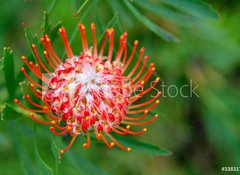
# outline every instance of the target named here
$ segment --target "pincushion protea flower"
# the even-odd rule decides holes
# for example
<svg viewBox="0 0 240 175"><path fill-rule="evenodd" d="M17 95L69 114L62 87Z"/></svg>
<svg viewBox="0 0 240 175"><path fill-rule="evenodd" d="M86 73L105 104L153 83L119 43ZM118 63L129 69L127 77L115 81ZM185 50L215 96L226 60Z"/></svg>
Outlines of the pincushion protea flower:
<svg viewBox="0 0 240 175"><path fill-rule="evenodd" d="M38 104L31 99L30 95L26 95L26 99L36 108L32 109L20 103L18 99L14 100L19 106L30 112L30 117L38 123L50 125L50 131L56 135L60 135L69 134L72 138L69 144L64 150L60 150L61 154L65 153L72 145L79 134L87 134L87 143L83 143L83 147L90 148L90 133L94 132L98 140L102 140L110 149L115 145L126 151L130 151L131 149L120 144L111 134L111 131L121 135L131 134L136 135L142 134L148 130L145 128L138 132L130 130L130 125L144 125L153 122L159 115L155 115L150 120L139 121L145 118L149 110L155 107L159 102L157 99L160 94L160 92L148 101L135 104L138 99L152 90L159 80L158 78L147 88L144 89L144 86L154 72L155 68L152 62L145 72L148 56L144 56L144 48L140 48L140 52L137 62L127 75L126 72L135 55L139 41L135 41L132 50L128 57L126 42L128 33L124 33L120 38L120 44L114 57L114 29L107 29L98 53L96 33L94 24L91 25L93 43L93 47L89 47L86 35L86 30L83 24L79 24L80 35L82 42L83 50L81 54L77 56L73 55L65 30L62 26L59 31L66 50L67 59L63 62L59 59L52 46L50 39L47 35L41 37L41 41L45 49L44 54L46 64L42 61L38 53L36 46L32 43L32 49L38 63L36 64L28 60L22 55L22 59L33 74L45 84L42 85L35 81L27 74L26 70L22 66L21 70L29 81L32 90L36 97L42 100L42 104ZM44 113L48 118L48 120L41 120L33 113ZM105 47L109 39L109 46L106 57L104 54ZM140 93L134 95L134 91L142 89Z"/></svg>

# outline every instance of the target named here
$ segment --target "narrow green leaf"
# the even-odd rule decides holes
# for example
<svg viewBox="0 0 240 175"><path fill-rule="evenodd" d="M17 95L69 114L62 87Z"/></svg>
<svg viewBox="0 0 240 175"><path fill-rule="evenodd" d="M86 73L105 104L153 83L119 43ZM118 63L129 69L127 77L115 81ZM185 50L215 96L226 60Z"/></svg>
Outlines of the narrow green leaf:
<svg viewBox="0 0 240 175"><path fill-rule="evenodd" d="M59 29L62 25L62 24L61 20L60 22L58 22L55 26L51 28L50 37L52 42L56 41L55 40L59 35Z"/></svg>
<svg viewBox="0 0 240 175"><path fill-rule="evenodd" d="M0 113L1 113L0 117L1 121L12 120L14 120L18 118L21 114L14 109L11 105L6 104L2 104L0 108Z"/></svg>
<svg viewBox="0 0 240 175"><path fill-rule="evenodd" d="M48 10L48 14L50 14L56 5L59 0L53 0Z"/></svg>
<svg viewBox="0 0 240 175"><path fill-rule="evenodd" d="M54 158L58 160L59 156L59 150L57 146L54 138L52 139L51 150L54 156Z"/></svg>
<svg viewBox="0 0 240 175"><path fill-rule="evenodd" d="M2 70L4 66L4 61L3 57L4 59L3 55L0 59L0 70Z"/></svg>
<svg viewBox="0 0 240 175"><path fill-rule="evenodd" d="M15 93L16 86L15 79L14 66L14 62L13 51L9 48L4 48L4 54L2 59L3 61L3 68L5 80L5 84L7 89L10 96L10 97L14 97Z"/></svg>
<svg viewBox="0 0 240 175"><path fill-rule="evenodd" d="M82 4L74 15L77 16L79 15L82 10L87 4L89 1L90 0L84 0L86 1Z"/></svg>
<svg viewBox="0 0 240 175"><path fill-rule="evenodd" d="M43 31L44 35L47 34L49 35L51 30L51 26L49 22L49 14L46 12L44 12L44 24Z"/></svg>
<svg viewBox="0 0 240 175"><path fill-rule="evenodd" d="M170 33L165 30L154 23L147 18L138 11L128 0L124 0L123 2L125 3L127 7L138 20L142 23L154 33L160 37L168 41L171 41L178 42L178 39Z"/></svg>
<svg viewBox="0 0 240 175"><path fill-rule="evenodd" d="M38 62L36 57L34 53L32 48L32 44L34 44L36 47L38 54L39 57L45 66L49 65L48 64L46 60L47 59L41 59L44 58L43 51L43 47L40 41L37 36L32 34L31 30L27 27L24 27L25 31L25 35L27 39L29 47L31 51L32 55L34 59L30 61L34 61L32 62L36 63ZM43 74L46 71L40 66L39 66ZM32 58L31 56L30 59Z"/></svg>
<svg viewBox="0 0 240 175"><path fill-rule="evenodd" d="M132 27L133 23L132 25L132 20L129 16L129 12L126 11L124 7L124 6L121 5L121 1L116 1L108 0L106 1L110 4L109 5L112 9L113 14L120 13L118 14L122 14L118 17L122 20L120 21L125 23L123 24L129 27Z"/></svg>
<svg viewBox="0 0 240 175"><path fill-rule="evenodd" d="M183 26L187 26L191 27L194 23L194 22L199 20L199 18L195 17L185 13L182 13L178 11L174 10L163 5L157 3L153 3L148 1L142 0L137 0L139 1L134 1L135 3L144 9L150 12L155 14L157 16L165 20L168 20L173 22L179 25Z"/></svg>
<svg viewBox="0 0 240 175"><path fill-rule="evenodd" d="M105 31L106 29L115 25L118 19L118 13L115 13L111 20L110 20L104 30ZM103 38L105 34L105 32L104 32L103 32L100 37L99 37L97 41L99 45L100 42Z"/></svg>
<svg viewBox="0 0 240 175"><path fill-rule="evenodd" d="M78 153L74 152L73 153L70 149L67 154L66 152L66 158L78 172L82 172L82 170L86 171L86 173L90 174L107 175L107 173L102 170L95 165L89 161L82 158Z"/></svg>
<svg viewBox="0 0 240 175"><path fill-rule="evenodd" d="M29 115L30 112L23 109L16 105L9 104L5 103L5 104L0 105L0 118L2 121L9 120L14 120L19 118L24 117L30 118ZM40 115L36 114L34 114L35 117L39 119L43 119L42 118Z"/></svg>
<svg viewBox="0 0 240 175"><path fill-rule="evenodd" d="M22 136L23 133L19 133L21 132L18 123L14 121L6 123L8 124L8 125L10 137L12 139L13 145L20 159L19 163L20 162L23 169L25 175L31 175L36 174L37 171L36 170L35 165L34 165L30 155L23 142L24 138ZM17 137L16 135L17 133Z"/></svg>
<svg viewBox="0 0 240 175"><path fill-rule="evenodd" d="M35 140L34 145L34 151L35 155L36 163L42 175L53 175L53 171L42 159L38 151L37 145Z"/></svg>
<svg viewBox="0 0 240 175"><path fill-rule="evenodd" d="M51 147L51 150L54 156L55 164L55 169L54 174L57 175L58 175L58 171L59 159L59 150L56 144L55 139L53 136Z"/></svg>
<svg viewBox="0 0 240 175"><path fill-rule="evenodd" d="M150 155L154 155L156 156L158 155L167 156L171 154L171 151L164 149L161 148L157 146L151 145L147 143L145 143L138 141L130 139L131 138L121 137L119 136L114 134L114 136L118 141L124 145L128 146L132 148L132 151L135 151Z"/></svg>
<svg viewBox="0 0 240 175"><path fill-rule="evenodd" d="M35 44L37 48L37 50L41 47L39 46L38 45L38 41L36 37L36 36L33 35L31 31L28 27L24 27L25 33L25 35L27 39L28 44L32 54L33 58L32 60L32 57L29 57L29 59L35 63L37 62L37 60L32 49L32 44Z"/></svg>
<svg viewBox="0 0 240 175"><path fill-rule="evenodd" d="M96 0L92 2L84 9L87 9L84 11L86 12L78 16L78 20L80 21L84 20L86 16L87 16L89 12L92 8L96 7L97 3L98 5L99 0ZM78 31L78 26L76 26L74 30L74 31L70 37L69 41L70 45L73 41ZM83 2L82 6L83 6L85 7L85 5ZM79 9L82 9L81 6L80 7Z"/></svg>
<svg viewBox="0 0 240 175"><path fill-rule="evenodd" d="M204 2L201 0L162 0L160 1L166 4L171 6L188 13L196 16L202 19L212 19L216 20L218 19L218 15L217 14L210 6L210 5L205 2Z"/></svg>

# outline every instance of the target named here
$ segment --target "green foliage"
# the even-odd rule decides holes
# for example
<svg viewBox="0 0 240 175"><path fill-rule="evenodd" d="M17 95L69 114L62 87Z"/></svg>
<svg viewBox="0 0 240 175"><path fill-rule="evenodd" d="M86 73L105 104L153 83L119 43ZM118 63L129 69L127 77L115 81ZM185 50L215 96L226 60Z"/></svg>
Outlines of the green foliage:
<svg viewBox="0 0 240 175"><path fill-rule="evenodd" d="M38 151L37 145L35 141L34 143L35 159L36 159L37 165L39 170L42 175L53 175L53 171L42 159Z"/></svg>
<svg viewBox="0 0 240 175"><path fill-rule="evenodd" d="M8 91L10 97L14 97L16 88L15 85L16 81L15 83L14 65L14 60L13 51L9 48L4 48L4 53L3 57L1 61L2 66L1 66L4 72L5 81L6 87Z"/></svg>
<svg viewBox="0 0 240 175"><path fill-rule="evenodd" d="M200 0L163 0L160 2L162 2L173 7L182 11L190 14L194 16L196 16L202 19L218 19L218 16L215 11L211 8L210 9L210 5L205 2L204 2Z"/></svg>
<svg viewBox="0 0 240 175"><path fill-rule="evenodd" d="M117 140L119 140L122 144L127 145L132 148L132 151L135 152L135 151L141 153L147 154L149 155L160 156L160 155L164 156L171 155L171 152L165 149L160 148L157 146L151 145L147 143L145 143L128 138L124 137L115 136Z"/></svg>
<svg viewBox="0 0 240 175"><path fill-rule="evenodd" d="M154 23L144 16L139 12L126 0L124 0L124 1L126 5L129 9L136 17L136 18L140 21L146 26L153 32L157 35L158 35L163 38L167 40L168 41L173 41L177 42L178 40L172 35L163 29L158 26Z"/></svg>
<svg viewBox="0 0 240 175"><path fill-rule="evenodd" d="M7 104L2 104L0 108L1 108L1 114L0 112L1 117L1 121L12 120L19 118L19 116L20 116L24 115L20 112L16 110L16 108L11 105Z"/></svg>

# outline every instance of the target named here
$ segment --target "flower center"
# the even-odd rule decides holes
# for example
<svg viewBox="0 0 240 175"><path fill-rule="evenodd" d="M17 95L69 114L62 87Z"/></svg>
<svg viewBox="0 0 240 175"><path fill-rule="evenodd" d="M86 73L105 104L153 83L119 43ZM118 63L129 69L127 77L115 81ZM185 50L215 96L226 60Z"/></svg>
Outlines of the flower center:
<svg viewBox="0 0 240 175"><path fill-rule="evenodd" d="M103 130L107 132L110 132L112 128L118 126L121 122L127 111L129 102L131 83L123 76L121 63L117 61L111 62L98 58L93 58L91 51L83 52L80 56L66 59L65 63L64 63L57 68L51 78L48 89L45 93L45 97L52 109L52 111L56 116L61 117L64 122L72 127L74 133L84 133L95 128L99 131Z"/></svg>

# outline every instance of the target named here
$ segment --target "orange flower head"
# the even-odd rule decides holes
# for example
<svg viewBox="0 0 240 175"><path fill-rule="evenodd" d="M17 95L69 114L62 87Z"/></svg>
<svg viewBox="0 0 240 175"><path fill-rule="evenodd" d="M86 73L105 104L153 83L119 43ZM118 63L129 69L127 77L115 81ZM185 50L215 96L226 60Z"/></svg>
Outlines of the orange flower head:
<svg viewBox="0 0 240 175"><path fill-rule="evenodd" d="M25 96L28 101L37 108L33 109L26 107L20 103L18 99L14 100L19 106L31 112L30 117L38 123L50 125L50 131L56 135L63 135L68 133L72 138L68 146L59 152L63 154L70 148L78 135L82 134L87 135L87 143L82 144L86 148L90 148L90 133L94 132L98 140L102 140L110 149L115 145L126 151L130 151L132 149L123 146L111 135L111 131L123 136L127 134L140 135L148 130L145 128L138 132L130 130L130 125L143 125L148 124L155 120L159 115L156 115L150 119L142 121L147 115L148 111L155 107L160 102L157 99L161 93L160 92L149 100L136 104L137 100L144 95L152 90L158 82L160 78L156 78L152 84L147 88L143 87L149 80L155 70L153 62L146 68L148 56L144 56L144 48L141 48L137 61L131 70L126 72L136 53L138 41L134 42L132 51L128 54L126 45L127 41L127 32L120 37L119 47L114 55L114 28L107 29L100 49L98 48L96 34L95 25L91 24L93 42L93 46L89 48L86 33L86 27L79 23L79 27L83 50L80 55L74 55L69 44L65 29L62 26L59 31L66 50L67 58L63 63L53 49L50 39L47 35L41 37L41 41L45 49L43 53L45 57L45 62L40 58L36 46L32 43L32 49L38 63L34 64L32 61L28 61L24 55L22 59L30 70L33 73L44 83L42 85L32 79L22 66L21 70L30 82L30 86L35 96L42 100L42 105L32 101L30 95ZM33 113L45 113L49 120L45 121L38 119ZM106 55L104 54L105 46L109 40L109 47ZM137 94L133 92L141 91Z"/></svg>

